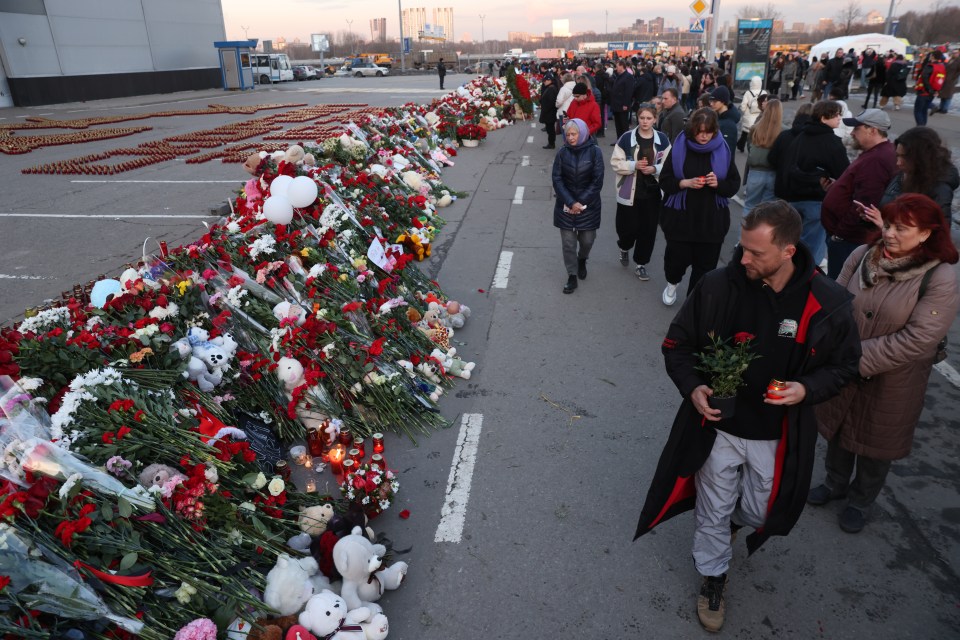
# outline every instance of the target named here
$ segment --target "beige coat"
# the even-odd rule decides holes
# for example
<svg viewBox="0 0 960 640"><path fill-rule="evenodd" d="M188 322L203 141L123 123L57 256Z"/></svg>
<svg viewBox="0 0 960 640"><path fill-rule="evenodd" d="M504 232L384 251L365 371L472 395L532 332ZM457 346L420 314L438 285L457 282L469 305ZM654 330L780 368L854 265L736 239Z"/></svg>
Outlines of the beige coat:
<svg viewBox="0 0 960 640"><path fill-rule="evenodd" d="M830 441L837 435L839 445L845 450L879 460L896 460L907 456L911 451L914 431L924 404L925 393L938 342L947 334L960 306L960 297L954 266L942 263L935 266L923 297L918 300L921 279L932 263L889 272L879 262L879 245L872 245L868 256L860 265L868 246L857 248L846 262L837 281L854 295L854 315L860 334L863 354L859 366L862 379L851 382L834 398L815 408L820 433ZM876 275L876 284L865 287L864 278Z"/></svg>

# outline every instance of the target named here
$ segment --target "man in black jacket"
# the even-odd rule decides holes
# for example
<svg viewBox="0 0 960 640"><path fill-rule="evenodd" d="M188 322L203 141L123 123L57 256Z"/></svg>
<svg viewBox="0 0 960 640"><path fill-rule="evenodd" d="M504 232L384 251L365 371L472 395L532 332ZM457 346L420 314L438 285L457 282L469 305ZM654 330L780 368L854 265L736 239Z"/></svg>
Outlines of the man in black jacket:
<svg viewBox="0 0 960 640"><path fill-rule="evenodd" d="M444 88L444 82L446 73L446 69L443 58L440 58L438 62L437 68L439 79L440 89L443 90Z"/></svg>
<svg viewBox="0 0 960 640"><path fill-rule="evenodd" d="M692 555L703 580L697 604L700 623L709 631L718 631L724 622L725 607L723 595L736 531L745 525L756 529L747 539L748 551L753 552L771 535L787 535L801 514L809 488L818 430L812 406L834 396L857 374L861 349L849 293L820 272L800 240L801 216L788 204L777 199L757 206L743 219L739 246L731 263L704 276L670 325L662 346L667 372L684 398L660 460L638 523L637 538L675 515L695 507L697 513ZM761 357L749 362L736 395L734 416L722 420L709 403L714 392L700 367L701 353L711 351L714 338L745 344L749 351ZM772 379L784 382L773 392L768 385Z"/></svg>
<svg viewBox="0 0 960 640"><path fill-rule="evenodd" d="M776 141L767 159L777 173L775 185L775 195L789 202L801 214L803 221L802 239L813 255L816 263L820 264L826 255L826 233L820 221L822 202L831 183L840 177L850 163L841 139L834 132L841 122L842 108L839 103L832 101L822 101L814 104L811 119L786 149L777 146Z"/></svg>
<svg viewBox="0 0 960 640"><path fill-rule="evenodd" d="M618 60L610 93L610 104L613 111L616 134L616 140L628 129L630 114L629 110L633 98L634 84L634 78L626 69L626 65L623 60Z"/></svg>
<svg viewBox="0 0 960 640"><path fill-rule="evenodd" d="M822 95L827 98L830 94L830 91L834 84L840 82L844 64L844 49L838 48L835 53L835 57L826 62L823 70L821 83L823 87Z"/></svg>
<svg viewBox="0 0 960 640"><path fill-rule="evenodd" d="M540 105L541 108L540 113L539 122L545 125L544 129L548 136L548 143L542 148L547 149L555 149L557 113L556 99L558 94L559 89L556 85L556 77L551 73L547 73L543 79L543 87L541 92Z"/></svg>

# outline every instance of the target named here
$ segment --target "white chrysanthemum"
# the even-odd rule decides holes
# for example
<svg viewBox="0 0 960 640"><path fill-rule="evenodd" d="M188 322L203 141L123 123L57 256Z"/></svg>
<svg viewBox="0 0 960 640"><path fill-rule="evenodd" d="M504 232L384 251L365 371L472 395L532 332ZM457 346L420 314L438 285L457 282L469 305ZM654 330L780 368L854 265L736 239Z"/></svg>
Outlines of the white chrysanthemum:
<svg viewBox="0 0 960 640"><path fill-rule="evenodd" d="M275 254L276 240L272 235L267 234L260 237L249 245L250 258L255 261L260 254Z"/></svg>
<svg viewBox="0 0 960 640"><path fill-rule="evenodd" d="M241 285L237 285L230 290L227 295L227 300L230 305L237 308L243 306L243 298L247 295L247 291L243 289Z"/></svg>
<svg viewBox="0 0 960 640"><path fill-rule="evenodd" d="M26 319L21 323L18 330L22 333L42 333L51 329L57 326L65 326L69 325L70 319L70 312L68 308L64 307L54 307L54 308L41 311L34 316Z"/></svg>
<svg viewBox="0 0 960 640"><path fill-rule="evenodd" d="M381 510L385 510L389 508L391 504L389 500L384 499L380 501L380 506Z"/></svg>

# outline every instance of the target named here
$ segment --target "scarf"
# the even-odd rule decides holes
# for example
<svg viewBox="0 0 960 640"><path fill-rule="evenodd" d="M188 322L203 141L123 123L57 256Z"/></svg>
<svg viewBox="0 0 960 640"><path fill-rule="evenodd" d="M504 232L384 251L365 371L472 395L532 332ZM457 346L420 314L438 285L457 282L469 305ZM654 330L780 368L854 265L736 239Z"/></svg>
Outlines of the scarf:
<svg viewBox="0 0 960 640"><path fill-rule="evenodd" d="M730 161L730 150L719 131L707 144L701 145L686 137L685 132L681 132L677 137L671 149L672 168L679 181L688 177L683 174L683 169L688 149L698 153L709 153L711 158L711 169L719 181L726 179ZM667 207L679 210L686 210L687 189L681 189L678 193L670 195L664 203ZM722 209L728 206L728 199L719 195L715 195L717 208Z"/></svg>
<svg viewBox="0 0 960 640"><path fill-rule="evenodd" d="M577 126L579 134L577 146L567 144L573 148L580 148L590 140L589 130L586 124L582 119L577 118L573 118L564 123L564 133L570 124L574 124Z"/></svg>
<svg viewBox="0 0 960 640"><path fill-rule="evenodd" d="M887 277L894 281L909 280L918 277L922 277L924 273L938 265L940 261L936 259L926 261L919 255L911 254L897 258L888 257L885 253L882 240L878 240L875 244L870 247L864 255L861 261L859 270L859 281L861 290L870 288L878 284L883 277Z"/></svg>

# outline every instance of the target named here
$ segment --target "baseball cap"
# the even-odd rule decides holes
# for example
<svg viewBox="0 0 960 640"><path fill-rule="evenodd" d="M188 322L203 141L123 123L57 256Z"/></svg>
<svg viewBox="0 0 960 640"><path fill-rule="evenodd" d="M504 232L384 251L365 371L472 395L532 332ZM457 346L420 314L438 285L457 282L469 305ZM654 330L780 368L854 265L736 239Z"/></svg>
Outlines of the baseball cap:
<svg viewBox="0 0 960 640"><path fill-rule="evenodd" d="M710 99L722 102L723 104L730 105L730 93L728 88L724 86L719 86L713 90L710 94Z"/></svg>
<svg viewBox="0 0 960 640"><path fill-rule="evenodd" d="M848 126L854 127L860 125L873 127L883 131L888 131L891 127L891 121L889 115L880 109L871 108L864 111L854 118L844 118L843 123Z"/></svg>

